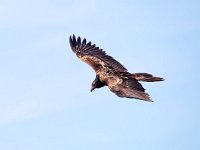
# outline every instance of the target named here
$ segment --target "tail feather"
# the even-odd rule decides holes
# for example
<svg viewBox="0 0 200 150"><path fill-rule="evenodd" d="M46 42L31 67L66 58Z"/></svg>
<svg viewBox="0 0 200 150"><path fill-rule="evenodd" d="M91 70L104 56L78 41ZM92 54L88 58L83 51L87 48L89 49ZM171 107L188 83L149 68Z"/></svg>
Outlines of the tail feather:
<svg viewBox="0 0 200 150"><path fill-rule="evenodd" d="M139 81L150 82L164 81L164 79L160 77L154 77L153 75L146 73L136 73L132 74L134 76L132 77Z"/></svg>

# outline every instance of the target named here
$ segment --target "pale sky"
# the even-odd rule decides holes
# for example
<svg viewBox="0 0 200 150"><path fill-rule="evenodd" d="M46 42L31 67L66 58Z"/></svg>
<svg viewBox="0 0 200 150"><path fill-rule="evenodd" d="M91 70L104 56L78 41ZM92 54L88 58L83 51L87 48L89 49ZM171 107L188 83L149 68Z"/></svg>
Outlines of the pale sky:
<svg viewBox="0 0 200 150"><path fill-rule="evenodd" d="M200 80L200 63L199 59L200 53L200 1L196 0L126 0L120 1L108 0L54 0L50 1L44 0L0 0L0 134L0 150L128 150L186 150L190 149L195 150L200 149L200 102L199 98ZM142 83L154 102L150 103L133 99L120 98L109 91L107 87L90 92L91 83L95 77L95 73L90 67L79 60L70 49L68 39L71 33L93 42L120 62L131 72L147 72L165 78L165 82L153 83Z"/></svg>

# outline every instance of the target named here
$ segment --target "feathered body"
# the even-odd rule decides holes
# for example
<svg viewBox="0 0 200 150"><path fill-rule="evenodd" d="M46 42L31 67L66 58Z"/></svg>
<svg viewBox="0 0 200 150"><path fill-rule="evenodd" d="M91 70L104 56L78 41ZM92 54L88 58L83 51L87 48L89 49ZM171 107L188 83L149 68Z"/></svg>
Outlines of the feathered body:
<svg viewBox="0 0 200 150"><path fill-rule="evenodd" d="M106 54L106 52L101 49L94 44L92 46L91 42L86 43L86 39L81 40L80 36L76 39L74 35L69 38L70 45L73 51L77 56L79 58L83 61L90 65L95 71L96 73L96 77L92 84L92 86L91 91L95 89L96 88L100 88L104 86L108 86L109 89L113 92L120 97L134 98L147 101L151 101L150 97L148 93L145 93L145 89L142 86L138 81L144 81L148 82L161 81L163 80L163 78L151 76L153 75L146 73L138 73L132 74L127 71L127 69L112 57Z"/></svg>

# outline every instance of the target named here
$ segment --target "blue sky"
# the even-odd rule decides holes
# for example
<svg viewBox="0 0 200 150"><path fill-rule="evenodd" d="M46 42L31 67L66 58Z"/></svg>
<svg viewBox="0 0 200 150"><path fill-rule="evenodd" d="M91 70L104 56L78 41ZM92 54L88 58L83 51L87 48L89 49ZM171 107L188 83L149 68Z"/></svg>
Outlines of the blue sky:
<svg viewBox="0 0 200 150"><path fill-rule="evenodd" d="M200 87L199 76L200 36L200 2L196 0L154 0L150 1L142 0L109 1L105 0L54 0L50 1L44 0L6 0L0 0L0 7L0 136L0 149L7 150L56 150L103 150L119 150L123 149L130 150L136 149L143 150L153 150L157 149L168 150L177 150L200 149L200 144L199 91ZM90 94L90 85L95 77L95 73L90 67L78 60L69 47L68 38L71 33L86 38L105 50L124 65L131 72L147 72L159 76L164 77L167 81L156 83L142 83L155 102L149 103L132 99L122 99L117 97L106 88L99 89Z"/></svg>

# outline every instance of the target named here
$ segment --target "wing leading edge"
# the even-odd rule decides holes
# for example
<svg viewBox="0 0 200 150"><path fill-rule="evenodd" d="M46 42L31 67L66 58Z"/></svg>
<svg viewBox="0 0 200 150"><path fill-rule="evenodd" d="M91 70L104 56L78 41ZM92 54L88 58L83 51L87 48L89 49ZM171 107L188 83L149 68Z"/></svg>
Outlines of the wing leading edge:
<svg viewBox="0 0 200 150"><path fill-rule="evenodd" d="M116 71L123 72L127 72L127 69L116 60L112 57L106 54L106 52L101 49L100 50L98 46L97 48L95 44L92 45L91 42L87 42L85 38L82 41L80 37L79 37L76 39L75 35L71 35L69 39L70 45L73 51L80 59L88 64L96 71L101 67L106 67L106 66L111 68Z"/></svg>

